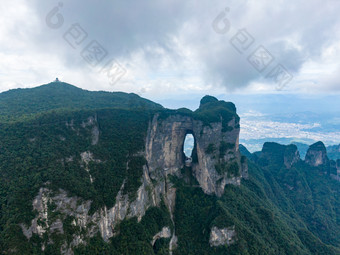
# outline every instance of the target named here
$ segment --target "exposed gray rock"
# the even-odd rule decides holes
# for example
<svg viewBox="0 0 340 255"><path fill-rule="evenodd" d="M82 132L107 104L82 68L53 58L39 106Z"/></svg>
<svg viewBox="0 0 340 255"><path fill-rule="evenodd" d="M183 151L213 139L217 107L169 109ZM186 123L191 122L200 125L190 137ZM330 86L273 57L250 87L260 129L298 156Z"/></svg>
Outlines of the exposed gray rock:
<svg viewBox="0 0 340 255"><path fill-rule="evenodd" d="M99 130L97 122L97 117L96 115L94 116L90 116L85 123L84 120L81 125L81 127L86 128L90 127L91 128L92 139L91 143L92 145L96 145L98 143L99 139Z"/></svg>
<svg viewBox="0 0 340 255"><path fill-rule="evenodd" d="M227 228L220 229L215 226L211 229L211 230L209 242L210 244L210 246L215 246L228 245L233 244L236 240L236 235L235 226L234 226Z"/></svg>
<svg viewBox="0 0 340 255"><path fill-rule="evenodd" d="M174 232L171 238L169 245L169 254L172 255L174 250L178 247L177 246L178 239Z"/></svg>
<svg viewBox="0 0 340 255"><path fill-rule="evenodd" d="M171 236L171 231L169 227L163 227L161 231L154 235L151 243L153 247L155 243L158 239L163 238L170 238Z"/></svg>
<svg viewBox="0 0 340 255"><path fill-rule="evenodd" d="M261 165L276 164L283 165L288 169L290 169L293 165L301 160L300 157L299 152L296 145L292 144L288 145L284 145L273 142L265 142L261 151L262 152L257 152L253 154L253 158L255 162L259 163Z"/></svg>
<svg viewBox="0 0 340 255"><path fill-rule="evenodd" d="M81 127L85 128L87 127L91 127L95 125L97 121L97 120L96 116L92 116L88 117L88 118L86 122L84 121L81 123Z"/></svg>
<svg viewBox="0 0 340 255"><path fill-rule="evenodd" d="M35 142L36 141L36 137L32 137L34 138L29 138L30 143L31 142Z"/></svg>
<svg viewBox="0 0 340 255"><path fill-rule="evenodd" d="M286 146L286 148L284 154L284 165L285 165L287 169L290 169L293 165L301 160L300 157L300 155L297 146L293 144Z"/></svg>
<svg viewBox="0 0 340 255"><path fill-rule="evenodd" d="M70 122L67 122L65 123L66 127L71 129L71 130L75 131L77 135L80 135L80 130L81 128L86 129L91 132L91 143L92 145L96 145L98 143L99 139L100 132L98 126L97 120L97 116L96 115L92 116L89 116L84 122L83 120L79 127L79 125L76 125L75 126L73 118Z"/></svg>
<svg viewBox="0 0 340 255"><path fill-rule="evenodd" d="M66 122L65 124L67 128L69 128L74 131L76 131L75 127L74 126L74 121L73 118L70 122Z"/></svg>
<svg viewBox="0 0 340 255"><path fill-rule="evenodd" d="M33 208L39 213L32 221L31 226L27 227L23 224L20 224L24 234L29 240L34 232L41 237L46 231L49 235L54 232L63 233L63 226L62 221L68 216L72 216L76 218L71 224L75 226L79 226L81 230L85 231L85 236L78 234L74 235L73 241L69 244L65 244L62 248L63 254L71 254L72 248L82 243L84 238L94 236L98 231L106 242L116 234L115 227L118 223L127 218L136 217L140 221L149 207L159 205L162 198L168 207L170 212L173 212L175 203L175 189L170 185L165 185L166 179L162 180L154 186L149 176L147 167L145 165L142 180L142 184L138 190L137 197L134 201L130 202L128 198L128 194L123 193L125 182L123 183L121 188L116 197L116 203L111 209L105 206L97 211L93 215L89 215L89 211L91 206L92 201L85 201L77 197L69 197L65 191L60 189L58 193L54 194L47 188L41 188L33 203ZM55 207L54 211L58 211L61 218L57 218L54 222L50 222L48 214L48 203L53 203ZM84 162L92 158L91 153L83 153Z"/></svg>
<svg viewBox="0 0 340 255"><path fill-rule="evenodd" d="M248 160L246 156L241 156L241 160L242 172L242 176L244 179L248 179L249 178L248 173Z"/></svg>
<svg viewBox="0 0 340 255"><path fill-rule="evenodd" d="M32 225L27 228L24 224L19 224L21 227L25 236L29 239L32 237L32 233L39 234L37 235L41 236L45 233L48 228L49 230L48 215L48 202L50 202L51 201L49 195L50 195L50 191L49 190L45 188L41 188L38 195L36 197L33 201L32 206L33 204L33 210L35 210L38 212L38 216L32 220L31 224Z"/></svg>
<svg viewBox="0 0 340 255"><path fill-rule="evenodd" d="M61 234L65 233L64 232L63 228L63 224L61 220L59 219L56 220L56 221L51 224L50 229L50 233L57 232Z"/></svg>
<svg viewBox="0 0 340 255"><path fill-rule="evenodd" d="M97 126L94 126L92 129L91 134L92 132L92 140L91 144L94 145L96 145L98 143L99 139L99 130Z"/></svg>
<svg viewBox="0 0 340 255"><path fill-rule="evenodd" d="M159 179L161 176L170 174L180 176L180 169L184 167L185 163L185 156L183 152L183 145L185 137L188 133L192 133L195 139L195 145L197 157L197 161L192 162L193 173L205 193L210 194L223 195L225 184L232 184L239 185L243 174L247 177L247 171L246 162L242 165L240 161L241 157L238 146L239 132L239 126L234 117L227 125L232 128L228 131L222 131L222 119L220 122L212 123L208 126L204 125L202 121L196 120L189 116L179 114L175 114L161 120L158 115L155 115L149 126L146 142L146 157L148 164L151 179ZM220 165L225 167L233 161L237 164L238 174L234 176L226 171L222 173L217 173L216 166ZM215 148L211 153L207 153L208 147ZM223 155L220 154L222 145Z"/></svg>
<svg viewBox="0 0 340 255"><path fill-rule="evenodd" d="M92 152L88 151L84 152L83 152L80 154L82 162L86 164L87 164L92 161L95 162L99 163L103 162L99 159L95 159Z"/></svg>
<svg viewBox="0 0 340 255"><path fill-rule="evenodd" d="M47 187L42 187L33 202L33 208L37 211L37 215L32 221L29 227L20 224L25 235L29 240L34 232L40 236L46 232L50 238L51 233L64 233L63 220L70 216L74 217L72 225L79 229L73 236L72 242L65 242L61 248L62 254L73 254L73 248L81 244L86 244L85 239L92 237L99 232L105 241L118 234L116 227L119 222L132 217L137 217L139 222L151 206L159 206L162 200L169 210L172 222L175 208L176 189L170 181L170 175L181 177L181 170L185 164L185 156L183 152L183 145L186 134L191 133L195 136L194 160L191 165L193 177L197 179L198 183L205 193L210 194L222 195L226 184L240 185L241 177L248 178L248 168L246 160L241 160L239 149L239 121L234 117L226 124L220 115L220 121L207 124L190 116L179 114L171 114L165 118L155 115L149 124L146 139L145 150L137 154L146 158L147 163L143 168L143 173L141 177L141 185L138 189L136 199L130 202L128 194L124 193L125 180L116 196L116 203L112 208L102 207L91 215L89 213L92 201L86 201L78 197L69 197L66 191L60 189L58 193L53 193ZM213 228L211 236L212 244L223 243L230 244L234 239L235 233L234 229L221 229ZM177 237L173 228L172 234L167 226L154 236L153 243L159 238L171 238L169 245L170 255L177 246ZM86 128L92 131L92 145L97 144L99 139L99 131L95 115L83 122L79 128ZM94 158L93 154L88 150L80 154L82 167L89 172L89 162L95 162L99 163L103 161ZM60 212L59 217L52 220L49 216L49 204L54 204L53 212ZM72 121L65 126L79 133ZM73 156L62 161L73 160ZM43 244L44 248L50 240ZM232 165L234 171L229 171ZM92 182L92 177L89 173Z"/></svg>
<svg viewBox="0 0 340 255"><path fill-rule="evenodd" d="M139 188L137 192L137 196L136 200L131 203L129 209L130 212L128 216L131 217L137 217L138 221L140 221L144 215L148 207L158 205L160 200L156 199L153 199L152 193L153 187L152 189L153 186L148 174L147 167L145 166L144 165L143 170L142 184ZM151 194L148 192L151 191Z"/></svg>
<svg viewBox="0 0 340 255"><path fill-rule="evenodd" d="M327 156L327 153L325 145L321 142L318 142L311 145L308 150L305 158L305 162L310 165L316 167L321 165L325 165L329 163L329 160Z"/></svg>
<svg viewBox="0 0 340 255"><path fill-rule="evenodd" d="M340 181L340 159L336 160L338 161L330 160L330 177L335 180Z"/></svg>
<svg viewBox="0 0 340 255"><path fill-rule="evenodd" d="M92 161L97 163L101 163L102 161L98 159L94 159L93 154L91 152L87 151L86 152L82 152L80 155L81 157L82 165L87 172L88 172L90 179L91 183L93 183L93 178L90 173L90 170L88 164Z"/></svg>

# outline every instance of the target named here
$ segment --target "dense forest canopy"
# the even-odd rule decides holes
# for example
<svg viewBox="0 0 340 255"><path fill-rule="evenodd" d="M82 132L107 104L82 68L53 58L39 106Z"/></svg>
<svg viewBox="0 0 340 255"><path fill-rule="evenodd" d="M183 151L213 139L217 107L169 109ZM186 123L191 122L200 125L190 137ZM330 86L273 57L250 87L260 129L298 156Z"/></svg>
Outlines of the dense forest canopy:
<svg viewBox="0 0 340 255"><path fill-rule="evenodd" d="M174 113L193 116L208 125L221 119L227 122L233 118L239 121L235 105L229 102L222 102L210 97L203 98L199 109L194 112L187 109L170 110L134 94L85 91L65 83L55 82L37 88L12 90L0 94L0 251L4 254L60 254L63 243L71 242L72 236L82 231L72 225L73 217L64 218L64 233L39 236L34 233L28 241L19 224L29 225L38 213L33 209L32 202L43 186L56 193L62 188L71 197L77 197L81 201L91 201L90 216L105 206L109 208L115 204L117 194L122 186L131 200L136 198L146 160L140 153L144 148L148 124L156 113L162 119ZM241 147L241 151L248 159L249 179L243 180L240 186L227 185L224 194L220 197L205 194L190 173L190 169L182 169L188 175L186 180L174 177L170 180L176 188L176 202L173 218L163 202L157 207L150 207L140 221L135 217L119 222L117 234L105 242L99 234L88 238L73 250L74 254L169 254L169 238L160 238L152 245L152 237L165 226L175 229L179 244L172 254L340 254L340 183L330 178L324 166L313 167L300 160L287 169L283 157L294 148L273 143L265 145L260 158ZM214 226L219 228L234 227L237 234L234 244L215 247L209 245L209 232ZM93 159L87 166L80 155L90 151ZM59 214L52 203L48 209L50 217L59 218ZM42 242L49 237L52 241L42 250ZM94 121L100 132L100 139L96 140Z"/></svg>

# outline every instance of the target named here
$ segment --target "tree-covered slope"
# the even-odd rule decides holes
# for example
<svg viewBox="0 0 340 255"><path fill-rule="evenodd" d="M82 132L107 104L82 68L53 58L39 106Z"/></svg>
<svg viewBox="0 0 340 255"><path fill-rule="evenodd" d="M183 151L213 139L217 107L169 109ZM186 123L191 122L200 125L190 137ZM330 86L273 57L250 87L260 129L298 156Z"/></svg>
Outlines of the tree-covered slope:
<svg viewBox="0 0 340 255"><path fill-rule="evenodd" d="M340 192L339 183L320 173L320 169L311 167L302 162L295 165L290 169L285 168L282 164L279 168L277 163L260 166L249 161L249 180L243 180L240 187L230 185L226 187L224 195L219 199L206 195L198 188L189 187L182 182L178 184L178 196L176 201L175 224L179 241L179 246L175 254L321 254L339 254L340 250ZM237 241L232 245L213 248L209 246L209 230L214 226L221 228L234 226L237 234Z"/></svg>
<svg viewBox="0 0 340 255"><path fill-rule="evenodd" d="M84 91L64 83L54 83L32 89L11 91L0 94L1 121L0 128L0 254L169 254L171 246L175 254L340 254L340 183L330 178L325 172L324 166L313 167L300 160L294 146L287 146L270 143L265 145L263 151L254 155L241 148L248 155L249 179L242 179L240 186L227 184L221 197L205 194L193 175L191 166L180 169L181 175L162 175L163 168L151 173L158 178L151 179L145 172L148 166L145 154L145 146L150 124L158 113L160 121L172 114L190 116L203 122L206 130L211 123L222 120L223 135L228 133L228 120L235 118L235 127L239 121L234 104L217 100L208 96L202 99L200 108L194 112L184 109L170 111L154 103L131 94ZM227 244L213 246L211 241L213 228L229 230L233 235ZM109 225L110 217L118 220L112 229ZM140 204L147 195L158 203L150 201ZM102 229L94 229L96 223ZM168 195L175 200L166 200ZM32 232L35 223L38 227ZM169 201L176 202L169 206Z"/></svg>
<svg viewBox="0 0 340 255"><path fill-rule="evenodd" d="M136 108L159 109L163 107L160 105L138 96L138 95L131 93L129 94L121 92L87 91L66 83L60 82L54 82L34 88L24 89L14 89L0 94L0 122L26 117L29 117L35 114L52 110L65 109L69 110L113 108L127 109Z"/></svg>

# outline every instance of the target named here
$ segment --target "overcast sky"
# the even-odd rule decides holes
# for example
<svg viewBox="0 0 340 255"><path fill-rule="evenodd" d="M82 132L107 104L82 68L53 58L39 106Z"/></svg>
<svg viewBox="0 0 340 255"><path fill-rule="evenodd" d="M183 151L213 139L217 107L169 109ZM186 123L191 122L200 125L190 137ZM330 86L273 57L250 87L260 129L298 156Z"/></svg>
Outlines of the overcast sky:
<svg viewBox="0 0 340 255"><path fill-rule="evenodd" d="M41 0L13 0L0 2L0 91L21 87L30 87L46 83L58 77L64 81L89 90L101 90L134 92L150 98L163 98L193 94L242 94L259 93L340 94L340 60L340 1L335 0L255 1L210 1L179 0L107 1L71 0L67 1Z"/></svg>

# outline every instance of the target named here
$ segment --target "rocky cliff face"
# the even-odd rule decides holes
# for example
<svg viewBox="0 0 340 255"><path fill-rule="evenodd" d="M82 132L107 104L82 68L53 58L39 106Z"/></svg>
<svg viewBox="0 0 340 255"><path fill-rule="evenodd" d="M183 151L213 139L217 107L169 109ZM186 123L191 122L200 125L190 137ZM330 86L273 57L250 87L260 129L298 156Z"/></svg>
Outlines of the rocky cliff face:
<svg viewBox="0 0 340 255"><path fill-rule="evenodd" d="M339 159L336 161L331 160L331 162L334 162L333 167L333 173L331 168L331 171L330 176L334 179L340 182L340 159Z"/></svg>
<svg viewBox="0 0 340 255"><path fill-rule="evenodd" d="M209 240L210 246L215 246L228 245L233 244L236 240L236 235L235 226L228 228L218 229L216 226L211 229L210 238Z"/></svg>
<svg viewBox="0 0 340 255"><path fill-rule="evenodd" d="M305 158L305 162L310 165L316 167L321 165L325 165L329 163L329 160L327 156L327 153L325 145L321 142L320 141L316 143L315 143L310 146L308 150Z"/></svg>
<svg viewBox="0 0 340 255"><path fill-rule="evenodd" d="M256 161L263 165L266 165L274 163L275 164L283 165L288 169L290 169L293 165L301 160L300 157L299 152L296 146L297 145L290 144L292 145L282 145L277 143L271 142L266 142L264 144L261 152L254 156Z"/></svg>
<svg viewBox="0 0 340 255"><path fill-rule="evenodd" d="M195 140L192 167L192 173L205 193L209 194L222 195L226 184L240 185L241 177L247 177L247 165L244 159L241 163L241 156L239 150L239 137L240 127L237 117L233 117L226 122L222 116L218 116L218 121L207 124L201 120L189 115L174 112L165 118L159 114L155 116L150 124L146 144L146 159L148 163L149 171L151 179L157 179L159 176L171 174L181 177L181 170L185 164L185 156L183 152L184 139L187 134L192 134Z"/></svg>
<svg viewBox="0 0 340 255"><path fill-rule="evenodd" d="M42 250L51 241L50 237L54 232L64 233L64 226L63 222L71 217L73 219L71 225L78 229L71 238L71 242L65 242L61 248L61 254L73 254L73 249L81 244L87 245L85 240L99 233L105 242L118 233L116 227L124 219L135 217L140 221L150 207L159 206L163 200L169 212L173 224L176 196L176 190L170 180L170 176L184 177L181 170L185 167L185 156L183 152L184 139L187 134L193 134L195 141L192 164L188 167L192 176L206 194L222 196L226 184L240 185L241 178L248 178L246 157L241 157L239 150L239 119L234 105L209 97L201 101L201 105L198 113L174 111L164 113L155 114L150 121L145 140L145 150L138 153L146 159L141 178L141 184L133 201L129 200L128 194L124 192L125 180L116 196L116 204L110 208L105 206L93 213L89 213L92 201L85 201L78 197L70 197L64 189L53 193L49 187L49 183L42 187L33 202L33 208L38 212L29 226L22 224L20 225L25 236L29 239L35 234L42 238L45 234ZM170 238L169 247L170 255L176 247L177 241L175 225L171 231L169 226L164 226L161 232L155 234L152 243L161 238ZM231 243L231 239L235 234L234 230L216 230L212 232L213 245ZM94 158L92 151L86 151L79 154L81 161L79 167L84 169L89 173L90 162L101 164L106 162ZM92 128L92 145L97 145L100 132L95 117L91 117L81 125ZM90 181L93 182L93 177L89 174ZM209 119L205 118L206 114L210 115ZM52 215L60 215L56 218Z"/></svg>
<svg viewBox="0 0 340 255"><path fill-rule="evenodd" d="M300 155L298 149L296 145L291 144L286 147L284 154L284 164L286 167L286 168L290 169L293 165L301 160L300 157Z"/></svg>
<svg viewBox="0 0 340 255"><path fill-rule="evenodd" d="M37 215L32 221L30 226L20 224L24 235L29 239L35 234L44 239L42 246L42 252L44 248L49 242L52 242L51 235L54 233L64 234L64 227L63 223L68 219L72 218L71 226L77 229L71 238L72 242L66 242L62 245L60 250L61 254L73 254L73 249L81 244L86 245L86 239L100 233L104 241L108 241L112 237L118 234L116 227L122 220L137 216L139 222L149 207L159 205L160 200L159 196L163 196L166 201L170 211L172 211L175 199L174 189L160 185L157 188L153 187L145 172L143 177L143 183L137 193L137 198L133 201L129 201L128 195L123 193L124 183L116 197L116 203L111 209L105 206L97 211L93 214L89 213L92 201L85 201L78 197L72 197L68 196L67 192L61 189L57 192L53 192L48 188L41 188L38 194L33 201L33 209L37 211ZM168 238L172 237L170 244L170 251L176 248L176 237L174 232L172 233L169 227L164 227L161 233L155 235L155 241L160 238ZM47 239L42 237L47 234ZM158 198L154 195L158 192Z"/></svg>
<svg viewBox="0 0 340 255"><path fill-rule="evenodd" d="M329 160L329 171L330 177L338 181L340 181L340 159L336 160L338 161L333 160Z"/></svg>

